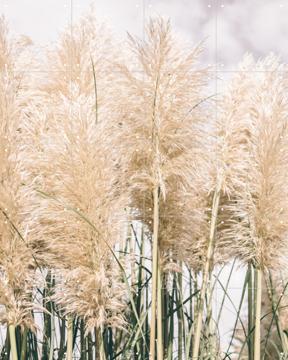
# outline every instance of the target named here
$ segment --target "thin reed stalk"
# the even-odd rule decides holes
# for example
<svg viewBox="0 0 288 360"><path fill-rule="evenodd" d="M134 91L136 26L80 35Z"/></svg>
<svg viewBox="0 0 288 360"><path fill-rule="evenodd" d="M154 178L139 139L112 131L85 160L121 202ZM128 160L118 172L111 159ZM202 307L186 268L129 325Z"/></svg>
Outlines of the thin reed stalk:
<svg viewBox="0 0 288 360"><path fill-rule="evenodd" d="M219 273L216 277L214 284L212 284L212 270L211 272L210 270L208 283L209 285L207 289L207 309L206 322L207 342L207 346L206 346L208 354L214 354L212 355L216 357L217 349L217 345L215 337L215 325L213 317L213 294L215 286L218 281L220 282L222 289L222 285L219 279ZM224 288L223 290L225 294Z"/></svg>
<svg viewBox="0 0 288 360"><path fill-rule="evenodd" d="M174 316L173 307L175 296L176 298L177 284L176 279L177 275L175 272L173 275L173 286L169 304L170 317L169 330L169 337L167 353L167 358L168 360L172 360L173 358L173 350L174 330Z"/></svg>
<svg viewBox="0 0 288 360"><path fill-rule="evenodd" d="M11 348L12 360L18 360L17 345L16 340L15 329L16 331L15 326L16 325L10 324L9 327L10 346Z"/></svg>
<svg viewBox="0 0 288 360"><path fill-rule="evenodd" d="M163 344L163 324L162 319L163 315L162 310L162 280L161 265L159 259L159 255L158 257L157 278L157 359L164 359Z"/></svg>
<svg viewBox="0 0 288 360"><path fill-rule="evenodd" d="M69 316L67 320L67 352L66 359L68 360L72 360L73 356L73 318Z"/></svg>
<svg viewBox="0 0 288 360"><path fill-rule="evenodd" d="M209 276L211 270L211 266L213 261L213 255L215 243L215 239L217 220L220 198L221 181L219 181L214 193L213 198L211 220L211 224L209 240L206 259L204 269L202 283L200 294L199 306L197 314L197 318L195 330L195 336L194 340L193 349L192 359L198 360L200 346L200 342L202 327L204 308L205 296L207 292Z"/></svg>
<svg viewBox="0 0 288 360"><path fill-rule="evenodd" d="M53 309L52 309L50 317L51 325L51 335L49 347L49 360L53 360L54 354L54 337L56 336L55 331L55 322L54 313Z"/></svg>
<svg viewBox="0 0 288 360"><path fill-rule="evenodd" d="M277 329L281 342L284 357L285 359L288 355L288 340L286 335L284 331L283 332L283 327L280 320L279 316L279 312L278 308L277 303L275 300L275 292L271 271L268 271L269 285L268 284L267 287L268 292L270 299L272 307L273 315L271 323L272 323L274 317L275 319ZM270 285L270 290L269 292L269 287Z"/></svg>
<svg viewBox="0 0 288 360"><path fill-rule="evenodd" d="M23 332L21 344L21 360L26 360L27 348L27 340L28 330L26 327Z"/></svg>
<svg viewBox="0 0 288 360"><path fill-rule="evenodd" d="M103 338L102 331L103 330L99 329L98 333L98 337L99 353L99 360L106 360L106 356L105 351Z"/></svg>
<svg viewBox="0 0 288 360"><path fill-rule="evenodd" d="M254 349L253 342L254 344L254 339L251 335L254 328L254 316L253 295L253 268L251 263L249 263L248 266L248 317L248 337L247 341L248 351L249 360L253 360Z"/></svg>
<svg viewBox="0 0 288 360"><path fill-rule="evenodd" d="M157 306L157 297L158 263L158 241L159 219L159 186L155 186L153 193L153 203L154 207L153 218L153 238L152 261L152 290L151 309L151 313L150 336L150 353L149 358L153 360L155 359L156 347L155 348L156 342L156 328Z"/></svg>
<svg viewBox="0 0 288 360"><path fill-rule="evenodd" d="M58 354L58 359L60 359L60 360L64 358L65 348L65 341L66 327L65 320L64 318L60 319L59 317L59 324L60 338Z"/></svg>
<svg viewBox="0 0 288 360"><path fill-rule="evenodd" d="M246 289L248 285L250 274L249 275L249 270L247 270L241 294L238 310L237 308L236 313L236 319L234 324L232 333L228 347L225 353L226 354L223 360L229 359L230 353L230 349L234 340L235 334L236 334L238 321L241 322L240 313L241 313L242 305L243 305L246 293ZM243 325L243 330L245 334L245 329ZM240 358L241 352L239 355L239 359ZM249 360L251 359L249 358L248 358Z"/></svg>
<svg viewBox="0 0 288 360"><path fill-rule="evenodd" d="M183 317L182 306L177 313L178 313L178 360L182 360L183 350L182 342L183 336L183 331L184 321ZM182 277L182 273L179 273L178 278L178 287L179 295L178 297L181 301L182 303L182 297L181 295L183 291L183 284ZM182 269L182 263L181 265L181 271Z"/></svg>
<svg viewBox="0 0 288 360"><path fill-rule="evenodd" d="M87 338L87 350L88 360L93 360L93 356L92 341L92 337L91 333L89 333L86 338Z"/></svg>
<svg viewBox="0 0 288 360"><path fill-rule="evenodd" d="M262 288L262 271L260 268L256 268L255 271L255 289L256 293L255 302L255 324L254 345L254 360L260 360L261 356L261 310Z"/></svg>
<svg viewBox="0 0 288 360"><path fill-rule="evenodd" d="M85 327L84 320L81 320L80 323L80 360L86 360L86 349L85 332ZM97 345L96 343L96 358L97 356ZM96 334L95 335L96 337Z"/></svg>

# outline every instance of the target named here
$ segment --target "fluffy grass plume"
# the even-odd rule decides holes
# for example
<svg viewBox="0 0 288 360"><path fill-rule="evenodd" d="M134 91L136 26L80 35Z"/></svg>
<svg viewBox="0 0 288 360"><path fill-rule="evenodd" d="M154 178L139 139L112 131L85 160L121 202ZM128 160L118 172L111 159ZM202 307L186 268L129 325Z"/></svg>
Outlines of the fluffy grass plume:
<svg viewBox="0 0 288 360"><path fill-rule="evenodd" d="M0 302L1 306L0 321L8 325L34 328L34 322L31 312L33 305L33 288L35 284L35 272L36 264L31 250L28 243L27 234L31 225L27 220L27 208L30 202L31 187L27 180L27 176L21 141L21 135L23 124L27 120L29 103L32 97L29 87L28 78L22 68L30 65L27 56L27 47L30 41L26 38L14 39L9 36L7 25L3 17L0 22L0 158L0 269Z"/></svg>
<svg viewBox="0 0 288 360"><path fill-rule="evenodd" d="M142 41L130 36L129 41L131 56L130 63L119 65L122 87L122 91L119 95L118 104L118 126L115 131L121 156L125 161L125 171L128 181L126 186L131 196L130 205L134 218L140 219L153 231L153 189L159 186L159 244L161 251L166 254L172 252L176 259L184 260L183 248L188 254L193 243L191 236L196 239L201 231L202 218L197 209L198 200L196 195L197 167L203 154L200 141L203 134L203 124L205 117L205 109L200 104L204 97L203 89L207 81L207 72L198 63L201 47L190 49L174 36L169 22L157 17L149 22L146 34L146 40Z"/></svg>
<svg viewBox="0 0 288 360"><path fill-rule="evenodd" d="M246 263L255 265L255 294L254 298L255 308L254 355L256 360L260 359L261 353L261 313L262 279L265 269L284 269L287 263L287 205L288 195L286 186L288 145L287 140L287 98L285 92L287 85L287 78L281 75L285 67L272 55L253 64L254 73L250 73L252 85L247 92L249 96L246 101L246 112L245 116L248 120L244 132L246 136L245 145L247 149L246 161L241 160L242 169L239 178L240 182L235 194L227 209L230 214L229 225L226 229L222 241L234 255ZM287 346L284 340L283 347Z"/></svg>
<svg viewBox="0 0 288 360"><path fill-rule="evenodd" d="M246 139L242 143L246 149L246 161L241 160L239 167L241 171L238 178L239 184L236 189L235 196L229 204L227 208L231 215L229 227L224 235L225 245L234 250L234 254L245 262L251 261L262 268L279 268L287 263L287 194L286 178L288 165L287 158L287 108L288 104L285 92L287 81L286 77L282 75L284 68L275 57L270 56L265 59L254 64L252 69L256 71L249 74L251 81L251 88L245 92L249 95L244 102L246 109L244 116L247 118L246 127L243 131ZM235 168L235 160L233 164Z"/></svg>
<svg viewBox="0 0 288 360"><path fill-rule="evenodd" d="M66 78L52 77L47 84L43 83L42 90L46 113L38 121L48 125L40 135L40 152L37 156L41 174L40 189L43 196L40 209L35 209L35 215L38 220L34 232L45 252L46 264L56 269L57 281L53 298L66 315L79 317L85 320L86 332L94 331L95 327L101 330L104 326L115 327L123 325L122 311L125 305L125 291L119 267L111 251L120 238L121 228L126 220L124 210L126 199L125 194L121 193L116 155L110 146L105 127L110 115L105 109L109 104L103 89L108 80L106 76L110 71L106 51L110 46L109 38L103 39L103 31L88 18L72 27L74 36L70 37L70 29L64 34L57 48L50 54L56 61L50 63L52 70L69 67ZM97 99L94 95L97 87Z"/></svg>

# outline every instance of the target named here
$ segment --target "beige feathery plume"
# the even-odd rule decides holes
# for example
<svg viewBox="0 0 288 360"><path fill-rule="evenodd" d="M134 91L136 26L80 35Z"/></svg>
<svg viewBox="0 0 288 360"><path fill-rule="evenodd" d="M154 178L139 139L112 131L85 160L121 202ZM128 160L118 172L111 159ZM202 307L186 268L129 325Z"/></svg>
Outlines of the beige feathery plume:
<svg viewBox="0 0 288 360"><path fill-rule="evenodd" d="M142 41L129 36L132 62L128 65L121 64L119 68L122 84L122 88L118 100L118 125L115 130L118 147L127 179L126 186L131 197L130 206L133 218L139 219L148 226L152 234L152 298L151 309L150 358L155 359L155 324L157 316L157 358L163 358L161 319L161 272L163 268L163 254L178 260L183 259L183 249L197 240L205 213L197 208L198 203L196 183L199 160L205 154L199 145L205 119L205 112L199 104L203 101L202 90L207 81L207 71L197 64L201 48L188 49L178 41L171 31L170 22L159 18L150 20L146 34L147 40ZM180 215L186 215L184 220Z"/></svg>
<svg viewBox="0 0 288 360"><path fill-rule="evenodd" d="M242 160L242 167L232 164L239 171L238 184L232 201L225 206L229 216L225 229L222 233L222 243L233 254L245 263L252 263L255 268L255 284L256 288L255 303L255 324L254 355L256 360L260 359L261 353L261 290L263 269L283 269L287 263L287 236L288 224L287 220L288 210L288 193L286 184L288 165L287 118L288 103L286 94L287 80L283 73L284 68L274 56L270 55L265 59L254 64L250 75L252 82L251 87L248 92L249 96L245 103L247 108L246 115L246 128L242 132L245 136L246 157Z"/></svg>
<svg viewBox="0 0 288 360"><path fill-rule="evenodd" d="M36 277L35 272L36 264L29 246L27 235L30 224L27 220L27 207L30 201L29 195L32 187L26 182L27 176L22 148L22 124L27 121L28 105L32 98L32 95L28 88L28 78L22 68L27 68L27 49L28 41L10 39L6 22L2 17L0 23L0 303L1 307L0 316L0 321L13 327L18 326L31 328L35 327L31 312L33 308L33 291Z"/></svg>
<svg viewBox="0 0 288 360"><path fill-rule="evenodd" d="M222 194L226 196L230 199L242 180L239 176L242 172L242 168L245 168L247 155L247 144L249 136L247 129L249 122L247 114L247 101L250 95L250 91L253 84L251 72L253 69L254 61L252 56L246 55L238 67L238 71L229 82L227 87L219 98L214 127L215 141L214 182L217 183L217 178L221 180L221 188Z"/></svg>
<svg viewBox="0 0 288 360"><path fill-rule="evenodd" d="M184 260L183 249L188 248L192 243L191 239L199 235L203 215L197 207L197 186L199 159L204 158L205 151L201 151L201 138L204 133L205 111L201 103L204 97L202 91L207 81L207 72L198 65L198 59L201 52L201 47L196 47L192 51L180 43L173 34L170 27L170 23L160 18L150 21L147 31L147 40L142 42L129 36L130 48L132 53L130 67L122 64L119 68L123 87L118 99L118 124L115 134L119 136L117 146L121 152L121 158L126 160L124 166L127 179L127 187L131 195L132 217L142 220L152 231L153 225L153 189L158 185L160 190L159 203L159 244L161 252L168 253L173 252L174 258Z"/></svg>
<svg viewBox="0 0 288 360"><path fill-rule="evenodd" d="M210 219L207 224L209 227L206 243L202 241L203 247L205 249L202 268L203 272L203 277L200 294L200 299L194 338L192 358L196 360L199 355L202 326L202 320L204 312L204 307L205 295L209 285L209 276L212 272L214 264L219 261L224 262L230 259L231 255L229 248L224 246L224 251L220 252L223 246L222 239L222 233L227 227L227 220L230 216L224 205L234 200L234 193L239 186L243 181L241 176L246 163L247 151L247 138L249 135L246 130L247 126L246 124L247 120L245 104L245 100L249 93L248 91L251 86L251 77L248 71L251 67L254 60L247 56L240 65L238 74L232 79L230 86L220 98L217 105L214 122L212 125L212 133L215 137L214 141L210 141L210 159L211 163L208 163L208 171L209 177L206 181L210 187L209 192L210 196L206 196L206 203L209 204L209 215ZM205 183L202 183L200 188L205 187Z"/></svg>
<svg viewBox="0 0 288 360"><path fill-rule="evenodd" d="M48 61L49 77L43 86L43 88L55 102L63 96L75 101L80 96L86 96L86 99L91 99L91 103L96 107L95 112L96 117L101 116L101 113L105 114L105 108L109 99L113 94L116 89L113 85L115 80L115 68L112 63L120 58L122 51L116 48L121 48L120 44L115 45L111 31L104 23L98 23L95 18L93 9L91 9L91 14L82 17L79 21L62 33L61 37L56 49L51 49L47 55Z"/></svg>
<svg viewBox="0 0 288 360"><path fill-rule="evenodd" d="M211 144L211 150L210 154L211 160L210 168L211 187L209 191L213 193L218 186L220 197L217 212L217 230L215 236L215 247L214 262L223 262L228 261L236 255L233 252L223 239L228 239L231 228L230 223L232 215L230 206L235 204L235 198L245 182L248 165L249 151L248 146L250 138L250 133L249 129L250 123L247 106L253 86L253 74L254 58L250 55L246 55L238 67L238 71L228 83L222 94L218 98L215 122L212 126L212 133L214 136L214 140ZM231 233L231 243L234 239Z"/></svg>
<svg viewBox="0 0 288 360"><path fill-rule="evenodd" d="M64 313L70 316L78 316L85 320L86 332L93 331L95 327L102 330L104 326L118 327L124 324L123 312L126 301L126 295L120 269L111 251L119 238L120 230L126 215L124 210L126 195L120 192L120 185L118 171L117 154L111 146L106 130L106 124L109 119L109 105L113 100L111 90L109 98L104 91L105 76L110 75L106 51L108 44L102 42L106 35L88 18L73 27L74 40L70 44L68 33L64 37L54 53L55 63L58 67L69 58L71 50L77 58L72 57L78 76L64 79L52 78L47 86L43 84L43 97L46 115L40 118L39 151L36 155L41 176L38 186L44 196L38 208L34 209L33 216L38 220L33 232L33 238L39 241L43 259L48 265L56 270L57 278L54 299ZM97 103L95 103L95 85L97 85ZM94 74L97 79L97 84L93 80Z"/></svg>
<svg viewBox="0 0 288 360"><path fill-rule="evenodd" d="M239 185L232 200L226 208L231 215L228 228L223 232L223 244L231 249L237 257L245 262L251 261L257 266L264 268L279 268L287 263L287 238L288 192L286 184L288 169L287 115L288 105L286 93L287 80L283 74L284 68L275 57L270 56L254 65L255 72L251 75L253 82L249 91L249 96L245 103L248 118L245 145L248 155L241 170L242 176L238 176Z"/></svg>
<svg viewBox="0 0 288 360"><path fill-rule="evenodd" d="M60 123L53 132L49 132L49 143L43 157L43 165L46 178L43 191L58 201L49 198L43 199L38 216L47 251L47 262L55 268L60 269L63 280L59 282L55 290L55 300L63 309L65 313L80 316L86 320L87 331L92 331L95 326L100 327L111 324L121 324L123 319L121 313L125 304L123 300L125 295L123 284L120 280L120 270L108 246L112 248L119 238L120 228L125 218L124 207L115 176L114 164L110 157L112 153L105 149L103 127L95 125L93 111L82 104L77 107L74 102L71 114L70 101L62 104L63 115L59 117ZM89 224L87 220L94 225Z"/></svg>

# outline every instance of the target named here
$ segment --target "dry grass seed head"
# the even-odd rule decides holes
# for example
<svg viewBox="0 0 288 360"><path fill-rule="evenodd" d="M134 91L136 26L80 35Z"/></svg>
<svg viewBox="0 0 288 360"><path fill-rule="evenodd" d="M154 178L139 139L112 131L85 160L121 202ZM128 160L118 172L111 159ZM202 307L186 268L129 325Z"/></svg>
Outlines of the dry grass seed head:
<svg viewBox="0 0 288 360"><path fill-rule="evenodd" d="M53 78L42 88L46 114L40 121L43 130L40 134L38 160L40 175L39 188L49 196L38 197L41 206L34 209L34 216L37 220L33 232L36 245L38 241L43 257L43 262L57 270L57 283L53 298L64 313L85 319L86 331L92 331L94 327L113 326L123 326L123 308L126 302L126 294L119 267L109 249L114 247L118 240L125 216L126 195L121 191L119 169L117 154L111 146L107 127L110 117L110 105L114 100L115 85L108 94L105 86L111 77L107 51L111 49L110 40L92 18L86 18L74 26L74 35L72 39L65 32L57 50L52 52L56 57L55 66L60 68L65 65L72 51L71 73L72 78L61 79ZM92 59L97 79L97 104L95 104L95 87L93 76Z"/></svg>
<svg viewBox="0 0 288 360"><path fill-rule="evenodd" d="M199 214L206 210L193 208L197 194L196 183L198 175L198 166L206 151L202 152L201 145L205 115L205 106L197 106L203 99L202 90L207 81L206 69L201 69L197 63L202 47L196 47L191 51L181 44L172 33L169 22L159 18L151 20L147 28L147 41L141 41L129 36L131 52L130 66L122 64L119 67L123 87L118 100L118 117L115 131L117 144L124 162L125 173L128 181L126 185L131 195L131 206L133 215L140 219L152 229L153 214L152 193L154 187L159 186L161 191L160 200L160 246L163 251L175 250L178 244L179 248L191 248L192 241L188 242L188 231L194 226L190 234L197 236L201 230L197 228L198 223L190 220L200 220ZM185 231L183 223L188 224ZM175 251L179 256L181 251ZM192 201L186 201L185 197Z"/></svg>
<svg viewBox="0 0 288 360"><path fill-rule="evenodd" d="M253 85L249 91L249 97L246 102L248 120L246 133L249 134L246 147L248 155L239 177L242 183L236 190L235 195L227 205L226 209L230 212L230 223L223 233L223 244L231 249L243 261L252 261L258 266L271 268L283 266L287 260L287 185L286 187L288 145L287 138L287 99L285 92L287 85L287 78L282 76L283 67L275 57L270 56L265 59L256 63L253 68L258 72L253 74Z"/></svg>
<svg viewBox="0 0 288 360"><path fill-rule="evenodd" d="M32 98L31 92L28 88L28 77L23 71L27 59L26 48L29 42L15 40L10 38L5 18L0 19L0 46L1 50L0 63L0 171L0 276L0 296L1 312L0 319L2 323L17 325L24 327L34 328L34 322L30 311L34 308L33 299L33 289L37 275L35 271L36 266L26 234L30 224L27 220L27 209L29 205L31 188L27 181L27 175L23 153L23 144L21 140L22 125L26 118L29 104Z"/></svg>

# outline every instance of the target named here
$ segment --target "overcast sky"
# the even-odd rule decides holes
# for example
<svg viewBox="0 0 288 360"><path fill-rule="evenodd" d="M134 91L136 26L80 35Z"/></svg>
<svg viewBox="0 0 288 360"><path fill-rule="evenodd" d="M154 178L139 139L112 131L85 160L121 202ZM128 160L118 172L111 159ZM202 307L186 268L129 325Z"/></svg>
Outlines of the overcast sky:
<svg viewBox="0 0 288 360"><path fill-rule="evenodd" d="M284 62L288 62L288 0L147 0L98 0L94 1L86 0L58 0L0 0L0 12L5 15L13 32L28 35L41 50L43 46L55 41L63 28L75 21L89 10L89 5L93 2L97 17L101 20L106 20L118 35L125 36L126 31L142 36L143 32L143 22L153 15L162 15L170 18L175 29L194 44L206 38L206 50L203 56L206 63L213 63L218 62L220 70L225 72L235 70L237 63L246 52L251 52L257 57L262 57L271 52L279 54ZM240 287L242 283L242 273L238 272L238 276L232 278L230 290L230 295L237 305L241 292ZM231 313L235 312L232 305L226 304L222 332L228 331L232 325ZM228 269L222 277L222 282L228 275ZM217 297L221 300L221 290Z"/></svg>
<svg viewBox="0 0 288 360"><path fill-rule="evenodd" d="M0 0L0 11L5 14L9 21L11 29L16 32L25 34L31 37L36 44L43 45L56 40L58 34L71 20L71 13L73 22L89 9L89 4L93 3L99 19L108 21L117 34L125 36L126 31L142 36L143 20L152 15L158 14L170 17L175 29L194 43L206 39L205 61L215 63L216 58L221 70L233 70L245 52L252 52L258 57L264 56L271 51L281 55L283 61L288 61L288 48L287 44L288 34L288 0L151 0L17 0Z"/></svg>

